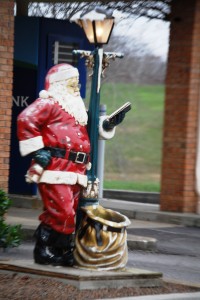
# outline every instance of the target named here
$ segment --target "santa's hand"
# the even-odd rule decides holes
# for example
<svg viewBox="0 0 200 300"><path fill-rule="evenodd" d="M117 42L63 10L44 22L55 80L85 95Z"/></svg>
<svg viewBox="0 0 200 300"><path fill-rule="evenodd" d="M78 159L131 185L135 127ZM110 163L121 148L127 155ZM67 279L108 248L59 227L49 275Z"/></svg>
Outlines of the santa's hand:
<svg viewBox="0 0 200 300"><path fill-rule="evenodd" d="M123 111L121 112L117 115L116 116L114 122L115 126L119 125L124 119L126 114L126 113L127 112Z"/></svg>
<svg viewBox="0 0 200 300"><path fill-rule="evenodd" d="M50 163L51 159L51 155L50 151L43 149L39 149L41 150L37 150L34 154L33 158L35 162L44 168L48 166Z"/></svg>
<svg viewBox="0 0 200 300"><path fill-rule="evenodd" d="M125 115L126 113L122 111L121 113L120 113L114 117L113 118L104 120L103 125L104 130L108 130L107 131L114 129L113 128L121 123L125 117Z"/></svg>

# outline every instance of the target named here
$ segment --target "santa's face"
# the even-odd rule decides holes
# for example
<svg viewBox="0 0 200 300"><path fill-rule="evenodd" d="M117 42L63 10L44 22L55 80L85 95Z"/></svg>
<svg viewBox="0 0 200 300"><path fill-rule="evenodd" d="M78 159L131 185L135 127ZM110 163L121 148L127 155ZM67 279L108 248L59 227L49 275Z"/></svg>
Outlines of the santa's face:
<svg viewBox="0 0 200 300"><path fill-rule="evenodd" d="M66 83L67 91L67 92L73 96L80 96L79 83L79 79L78 77L75 77L68 79Z"/></svg>
<svg viewBox="0 0 200 300"><path fill-rule="evenodd" d="M59 81L60 82L55 82L51 84L48 90L50 92L50 96L56 100L61 106L64 110L74 117L76 121L77 121L82 125L86 125L87 123L88 118L84 103L80 95L79 87L78 82L78 77L72 77L67 80Z"/></svg>

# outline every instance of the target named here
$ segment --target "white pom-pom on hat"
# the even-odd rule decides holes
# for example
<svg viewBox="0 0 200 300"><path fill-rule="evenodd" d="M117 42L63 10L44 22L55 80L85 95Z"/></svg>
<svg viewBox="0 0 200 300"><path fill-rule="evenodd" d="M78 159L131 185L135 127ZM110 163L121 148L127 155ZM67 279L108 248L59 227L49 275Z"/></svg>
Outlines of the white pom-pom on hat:
<svg viewBox="0 0 200 300"><path fill-rule="evenodd" d="M49 98L49 96L50 96L48 91L44 90L41 90L39 93L39 97L45 99Z"/></svg>

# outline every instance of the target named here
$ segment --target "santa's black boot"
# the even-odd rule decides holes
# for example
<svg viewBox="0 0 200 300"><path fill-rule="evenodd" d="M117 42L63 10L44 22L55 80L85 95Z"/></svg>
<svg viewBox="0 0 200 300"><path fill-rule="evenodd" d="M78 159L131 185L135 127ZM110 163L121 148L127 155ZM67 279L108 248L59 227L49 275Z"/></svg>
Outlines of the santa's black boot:
<svg viewBox="0 0 200 300"><path fill-rule="evenodd" d="M57 266L58 265L63 265L63 256L62 251L54 247L55 240L56 236L56 232L51 228L48 226L44 224L40 224L35 233L34 237L36 238L36 242L34 250L34 259L36 263L40 264L44 264L48 265L49 264Z"/></svg>
<svg viewBox="0 0 200 300"><path fill-rule="evenodd" d="M55 249L56 249L63 252L63 265L68 266L73 266L74 262L73 252L74 250L75 245L74 238L75 235L73 234L68 234L57 233L57 236L55 245Z"/></svg>

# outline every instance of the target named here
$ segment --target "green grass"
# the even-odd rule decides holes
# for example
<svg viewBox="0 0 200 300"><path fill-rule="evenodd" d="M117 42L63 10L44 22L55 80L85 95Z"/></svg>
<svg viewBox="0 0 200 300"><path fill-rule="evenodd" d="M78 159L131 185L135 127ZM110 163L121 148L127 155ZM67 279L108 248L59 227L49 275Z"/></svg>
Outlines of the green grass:
<svg viewBox="0 0 200 300"><path fill-rule="evenodd" d="M124 190L142 191L149 192L158 192L160 191L160 187L159 183L145 182L121 181L112 180L110 181L108 180L104 182L104 188L107 189L114 189L119 190L117 189Z"/></svg>
<svg viewBox="0 0 200 300"><path fill-rule="evenodd" d="M151 191L158 191L160 183L161 154L162 144L163 109L164 109L164 85L152 86L139 86L131 84L119 83L103 83L101 89L101 103L107 104L107 114L109 114L129 100L132 104L132 110L128 112L126 117L122 124L117 127L116 134L113 139L106 142L105 161L105 187L109 188L145 190L148 186Z"/></svg>

